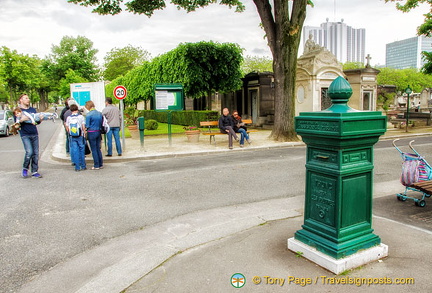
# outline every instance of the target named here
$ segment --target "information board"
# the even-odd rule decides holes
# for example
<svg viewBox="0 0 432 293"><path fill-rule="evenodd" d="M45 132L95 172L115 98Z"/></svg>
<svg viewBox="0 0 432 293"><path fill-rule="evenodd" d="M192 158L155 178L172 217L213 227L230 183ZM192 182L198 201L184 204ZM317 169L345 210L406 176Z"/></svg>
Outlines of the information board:
<svg viewBox="0 0 432 293"><path fill-rule="evenodd" d="M96 109L100 111L105 107L105 87L104 82L91 82L87 83L78 83L70 84L70 88L71 96L76 101L79 106L84 106L86 102L90 100L94 102Z"/></svg>
<svg viewBox="0 0 432 293"><path fill-rule="evenodd" d="M183 86L180 84L155 84L155 110L164 111L177 111L184 110L184 105Z"/></svg>

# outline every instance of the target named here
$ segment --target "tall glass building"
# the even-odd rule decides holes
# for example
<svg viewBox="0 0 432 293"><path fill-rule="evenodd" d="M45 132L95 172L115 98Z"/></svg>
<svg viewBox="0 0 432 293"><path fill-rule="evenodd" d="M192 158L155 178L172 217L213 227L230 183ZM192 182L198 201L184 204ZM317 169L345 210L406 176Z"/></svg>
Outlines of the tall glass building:
<svg viewBox="0 0 432 293"><path fill-rule="evenodd" d="M409 38L407 39L386 44L386 67L389 67L397 69L414 68L421 69L424 63L421 52L423 51L432 52L432 38L428 38L423 36L416 36L418 37Z"/></svg>
<svg viewBox="0 0 432 293"><path fill-rule="evenodd" d="M365 63L365 28L355 29L343 22L343 18L340 22L329 22L327 17L326 23L322 23L320 27L304 26L302 35L303 45L308 39L311 33L315 42L321 46L326 48L335 55L339 62L345 63L346 62L358 62Z"/></svg>

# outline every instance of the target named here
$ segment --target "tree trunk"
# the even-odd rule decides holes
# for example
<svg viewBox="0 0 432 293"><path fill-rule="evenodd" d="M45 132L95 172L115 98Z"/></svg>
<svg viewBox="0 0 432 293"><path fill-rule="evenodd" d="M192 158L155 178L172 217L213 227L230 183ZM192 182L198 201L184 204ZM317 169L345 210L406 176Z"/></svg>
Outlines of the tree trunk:
<svg viewBox="0 0 432 293"><path fill-rule="evenodd" d="M271 135L274 140L281 141L293 141L298 140L295 130L294 120L295 114L295 102L297 55L299 44L299 36L292 36L289 35L282 37L286 43L275 50L279 53L274 58L274 63L273 63L275 79L275 123Z"/></svg>
<svg viewBox="0 0 432 293"><path fill-rule="evenodd" d="M273 57L273 66L275 81L275 123L271 135L274 140L281 141L289 141L298 140L295 130L294 124L295 108L295 92L296 76L297 56L303 24L306 16L306 10L307 0L293 0L290 14L289 0L273 0L274 8L273 10L268 0L254 0L258 12L260 16Z"/></svg>

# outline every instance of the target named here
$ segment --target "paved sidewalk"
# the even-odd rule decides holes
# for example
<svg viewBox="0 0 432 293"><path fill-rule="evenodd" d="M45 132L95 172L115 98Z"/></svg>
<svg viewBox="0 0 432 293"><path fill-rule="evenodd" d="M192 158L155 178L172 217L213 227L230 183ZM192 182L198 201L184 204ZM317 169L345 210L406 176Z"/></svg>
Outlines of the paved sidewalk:
<svg viewBox="0 0 432 293"><path fill-rule="evenodd" d="M268 130L260 130L251 134L251 145L246 142L243 148L240 147L238 142L234 142L234 149L229 151L227 136L216 135L216 144L209 144L209 136L201 135L198 143L194 143L188 142L185 134L173 134L171 140L171 146L167 135L145 136L143 146L141 146L139 131L131 131L132 138L125 138L125 145L123 153L121 157L117 156L115 145L113 147L113 157L106 157L106 148L102 147L104 158L104 163L142 159L150 159L166 157L171 157L204 154L202 155L213 153L231 151L229 152L244 151L260 148L288 147L295 146L304 145L302 141L294 142L276 142L268 138L271 132ZM70 161L69 157L65 153L65 134L63 130L59 134L52 153L52 158L59 161ZM91 154L86 158L91 161Z"/></svg>
<svg viewBox="0 0 432 293"><path fill-rule="evenodd" d="M143 292L242 292L344 292L353 290L363 292L430 292L432 280L429 275L432 265L432 232L392 220L374 216L373 225L375 232L389 248L389 256L381 261L374 262L337 277L339 282L355 282L347 285L335 284L335 275L288 250L287 241L302 225L304 194L293 198L277 199L243 205L226 207L192 213L113 239L64 263L58 265L26 285L20 292L126 292L130 293ZM146 137L143 149L140 144L138 132L132 134L132 138L126 139L126 150L123 156L104 157L106 163L130 160L181 156L231 151L232 152L245 151L256 148L271 148L303 145L303 142L287 143L274 142L268 139L270 131L259 131L251 135L253 144L242 149L235 145L235 150L228 150L226 138L216 137L217 145L210 145L207 137L201 137L198 144L188 143L184 135L173 135L171 147L166 136ZM387 197L400 190L400 186L392 183L375 186L375 197ZM64 134L61 130L52 155L58 161L70 161L64 154ZM246 279L246 285L239 290L231 285L231 276L236 273L242 273ZM390 130L383 138L390 139L405 135L401 130ZM394 284L358 284L363 279L371 283L390 282ZM400 279L396 278L414 278L414 284L395 284L395 282L412 282L412 279ZM414 135L431 135L425 129Z"/></svg>

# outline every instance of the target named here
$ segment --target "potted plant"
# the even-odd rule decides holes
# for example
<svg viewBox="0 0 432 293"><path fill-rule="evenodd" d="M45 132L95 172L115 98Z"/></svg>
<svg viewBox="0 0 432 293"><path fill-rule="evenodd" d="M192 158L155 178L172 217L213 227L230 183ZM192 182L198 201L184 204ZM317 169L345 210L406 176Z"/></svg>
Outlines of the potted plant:
<svg viewBox="0 0 432 293"><path fill-rule="evenodd" d="M138 114L139 114L138 110L133 107L127 107L124 112L125 118L125 122L129 130L136 130L138 129L137 122Z"/></svg>
<svg viewBox="0 0 432 293"><path fill-rule="evenodd" d="M200 131L198 127L193 125L191 126L186 126L182 128L185 129L185 133L189 142L198 142L199 140Z"/></svg>

